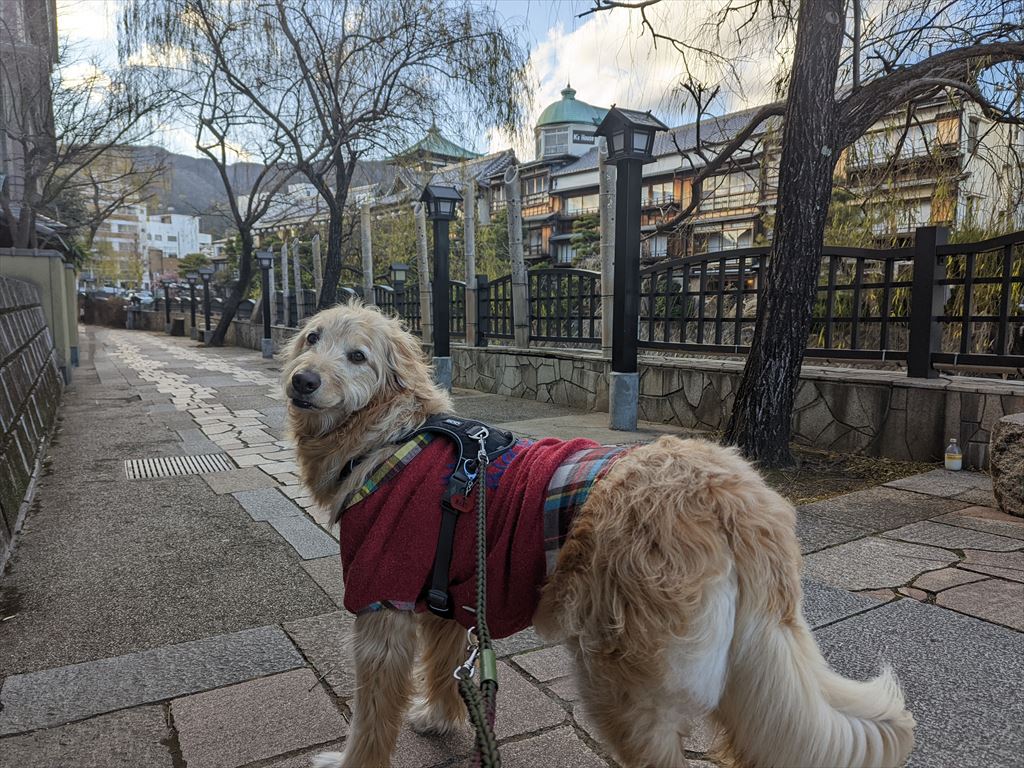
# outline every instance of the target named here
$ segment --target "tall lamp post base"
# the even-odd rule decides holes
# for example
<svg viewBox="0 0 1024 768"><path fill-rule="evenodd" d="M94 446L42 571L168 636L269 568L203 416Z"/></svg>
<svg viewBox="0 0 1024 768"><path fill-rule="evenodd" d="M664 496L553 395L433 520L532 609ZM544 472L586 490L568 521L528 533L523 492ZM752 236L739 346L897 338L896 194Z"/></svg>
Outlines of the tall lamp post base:
<svg viewBox="0 0 1024 768"><path fill-rule="evenodd" d="M193 340L197 340L198 336L197 332L197 328L193 325L190 329L190 338Z"/></svg>
<svg viewBox="0 0 1024 768"><path fill-rule="evenodd" d="M273 343L271 338L262 338L261 343L262 357L266 359L273 359Z"/></svg>
<svg viewBox="0 0 1024 768"><path fill-rule="evenodd" d="M209 344L212 338L214 333L214 329L208 329L203 331L203 339L204 343Z"/></svg>
<svg viewBox="0 0 1024 768"><path fill-rule="evenodd" d="M435 382L449 393L452 389L452 358L450 357L434 357L433 359Z"/></svg>
<svg viewBox="0 0 1024 768"><path fill-rule="evenodd" d="M609 425L611 429L623 431L636 431L638 419L639 373L635 372L628 373L611 371L609 385Z"/></svg>

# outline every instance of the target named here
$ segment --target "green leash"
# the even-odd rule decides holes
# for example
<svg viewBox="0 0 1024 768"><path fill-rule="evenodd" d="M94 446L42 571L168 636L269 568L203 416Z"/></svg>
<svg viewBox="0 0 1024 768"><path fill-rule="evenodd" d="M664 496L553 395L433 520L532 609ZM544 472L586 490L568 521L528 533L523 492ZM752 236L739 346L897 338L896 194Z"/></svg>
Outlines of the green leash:
<svg viewBox="0 0 1024 768"><path fill-rule="evenodd" d="M486 469L488 462L485 446L486 434L479 438L480 446L477 458L477 477L479 483L476 508L477 538L476 609L477 625L469 630L469 658L455 670L454 675L458 682L459 691L466 705L470 721L475 731L476 755L475 763L480 768L501 768L501 759L494 730L496 708L497 676L496 658L486 616ZM478 688L472 681L476 670L475 665L479 657L480 683Z"/></svg>

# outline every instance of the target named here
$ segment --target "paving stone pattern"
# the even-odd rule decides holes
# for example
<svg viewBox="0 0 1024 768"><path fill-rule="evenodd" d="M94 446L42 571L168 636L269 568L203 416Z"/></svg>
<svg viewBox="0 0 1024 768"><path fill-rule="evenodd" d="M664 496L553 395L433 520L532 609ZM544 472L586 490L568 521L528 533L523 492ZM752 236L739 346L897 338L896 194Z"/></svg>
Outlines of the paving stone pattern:
<svg viewBox="0 0 1024 768"><path fill-rule="evenodd" d="M283 432L285 412L274 363L239 349L208 349L157 334L89 330L90 354L68 406L69 425L52 448L53 462L74 478L70 487L44 476L39 497L49 515L30 516L28 536L9 573L23 594L0 591L1 642L16 649L6 670L0 655L0 764L40 768L56 765L175 768L307 768L318 751L344 749L354 684L349 646L354 618L341 607L344 588L333 530L299 483L294 454ZM797 533L805 558L803 612L839 671L863 679L875 674L880 660L894 663L920 727L911 768L954 765L1005 768L1020 765L1024 644L1024 521L995 512L984 476L940 471L809 505L798 511ZM497 642L501 686L497 724L505 764L514 768L616 767L580 702L570 653L526 630ZM125 567L143 568L156 559L180 564L185 556L164 534L123 512L148 495L177 498L184 507L172 541L192 549L212 538L224 556L191 566L169 594L147 587L136 592L137 606L114 603L116 616L138 616L147 632L124 626L103 641L123 651L77 664L53 663L71 651L61 637L69 614L45 609L68 594L88 606L103 582L87 581L87 593L75 594L75 572L51 580L57 594L33 593L20 574L36 574L55 558L110 558L144 545L147 558L125 561ZM607 429L603 414L570 412L562 405L457 391L458 408L532 436L586 436L611 443L624 437ZM176 642L180 628L156 618L191 603L199 614L253 597L239 590L236 550L272 570L274 583L247 576L261 595L287 580L294 612L268 606L269 621L232 631L209 629L198 640ZM130 482L123 477L122 458L211 452L226 452L238 469L206 476ZM443 737L422 736L404 727L392 763L398 768L466 766L474 744L467 728ZM572 361L556 380L536 367L536 391L558 401L577 389L600 395L602 383ZM97 442L90 420L108 414L73 398L77 385L91 402L122 403L123 425ZM76 508L75 483L86 497L94 486L126 500L108 513L91 516ZM693 767L709 768L713 728L702 720L684 742ZM711 376L704 386L681 395L710 420L722 403ZM109 548L74 549L83 535L50 509L84 522ZM649 440L665 433L688 435L688 430L645 422L635 440ZM810 400L805 424L811 424L816 405ZM215 526L213 512L233 523ZM79 480L75 461L90 468ZM27 636L55 639L45 647ZM651 379L645 387L670 386Z"/></svg>

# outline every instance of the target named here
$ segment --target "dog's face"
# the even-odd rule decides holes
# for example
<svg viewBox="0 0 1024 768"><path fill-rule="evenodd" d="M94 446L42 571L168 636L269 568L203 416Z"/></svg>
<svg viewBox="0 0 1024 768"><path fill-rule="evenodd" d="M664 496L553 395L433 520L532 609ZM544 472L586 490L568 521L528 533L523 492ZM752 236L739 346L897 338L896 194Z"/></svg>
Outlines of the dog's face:
<svg viewBox="0 0 1024 768"><path fill-rule="evenodd" d="M378 399L398 395L406 386L403 375L425 369L418 343L392 318L384 316L378 310L348 303L325 310L310 318L288 346L283 375L285 392L290 401L289 414L296 429L307 434L321 433Z"/></svg>

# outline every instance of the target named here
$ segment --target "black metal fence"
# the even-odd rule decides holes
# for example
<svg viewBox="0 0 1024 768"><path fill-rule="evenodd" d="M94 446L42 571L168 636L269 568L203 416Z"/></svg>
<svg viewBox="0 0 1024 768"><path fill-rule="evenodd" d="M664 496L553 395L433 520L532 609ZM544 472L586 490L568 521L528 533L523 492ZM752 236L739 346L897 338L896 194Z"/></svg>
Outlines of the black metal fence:
<svg viewBox="0 0 1024 768"><path fill-rule="evenodd" d="M528 274L528 292L530 312L530 339L545 342L573 342L588 345L601 343L601 273L586 270L553 268L532 270Z"/></svg>
<svg viewBox="0 0 1024 768"><path fill-rule="evenodd" d="M481 332L484 337L490 339L501 339L505 340L514 338L514 329L512 305L512 278L510 274L490 281L487 286L487 293L485 303L487 310L487 322Z"/></svg>

